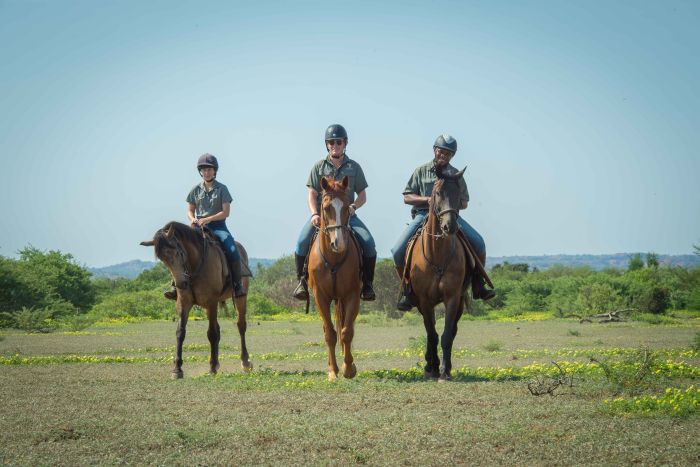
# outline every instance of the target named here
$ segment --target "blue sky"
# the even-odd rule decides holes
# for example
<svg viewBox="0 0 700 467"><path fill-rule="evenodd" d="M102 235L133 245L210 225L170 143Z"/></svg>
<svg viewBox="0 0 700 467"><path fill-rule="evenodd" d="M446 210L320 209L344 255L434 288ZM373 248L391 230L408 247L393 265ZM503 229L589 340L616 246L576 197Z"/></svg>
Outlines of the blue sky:
<svg viewBox="0 0 700 467"><path fill-rule="evenodd" d="M488 255L628 252L691 253L693 243L700 243L700 131L700 39L698 2L585 1L449 2L136 2L0 1L0 183L7 195L0 227L0 255L11 256L27 244L72 253L82 264L101 266L133 259L153 259L152 251L137 245L169 220L185 220L185 195L199 179L194 166L200 153L213 152L221 162L220 179L235 197L228 226L253 256L273 258L290 253L307 214L305 183L312 163L324 156L323 133L328 124L339 122L349 131L348 155L362 164L369 183L368 204L358 212L375 236L380 256L386 256L410 216L400 194L414 167L431 159L432 141L443 131L456 136L460 146L453 165L467 168L467 179L472 201L463 216L486 238Z"/></svg>

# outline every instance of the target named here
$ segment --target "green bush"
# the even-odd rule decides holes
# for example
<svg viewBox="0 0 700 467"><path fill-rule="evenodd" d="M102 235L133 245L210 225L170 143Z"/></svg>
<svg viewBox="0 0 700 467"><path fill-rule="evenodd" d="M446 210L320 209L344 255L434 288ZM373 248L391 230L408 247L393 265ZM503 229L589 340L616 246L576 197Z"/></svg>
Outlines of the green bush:
<svg viewBox="0 0 700 467"><path fill-rule="evenodd" d="M175 306L173 302L165 299L160 291L156 290L149 291L138 291L117 293L106 298L100 303L93 308L93 313L97 316L105 318L114 318L137 317L157 319L173 319L176 315Z"/></svg>
<svg viewBox="0 0 700 467"><path fill-rule="evenodd" d="M24 307L14 314L14 326L15 328L29 332L51 332L56 329L57 325L52 319L52 312L49 310L35 310Z"/></svg>
<svg viewBox="0 0 700 467"><path fill-rule="evenodd" d="M251 316L268 316L290 312L285 308L278 305L268 297L259 293L249 293L247 302L248 304L248 309Z"/></svg>

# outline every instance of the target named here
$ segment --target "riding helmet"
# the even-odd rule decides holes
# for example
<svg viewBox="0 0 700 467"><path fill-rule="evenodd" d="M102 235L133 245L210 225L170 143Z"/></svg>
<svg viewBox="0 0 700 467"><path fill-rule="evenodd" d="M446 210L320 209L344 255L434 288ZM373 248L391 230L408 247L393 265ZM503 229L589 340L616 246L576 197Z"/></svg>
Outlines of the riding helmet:
<svg viewBox="0 0 700 467"><path fill-rule="evenodd" d="M211 167L215 169L215 172L219 167L218 162L216 157L208 153L205 153L199 157L197 164L197 169L200 170L204 167Z"/></svg>
<svg viewBox="0 0 700 467"><path fill-rule="evenodd" d="M451 151L454 154L457 150L457 142L453 136L446 134L440 134L436 139L433 148L437 147Z"/></svg>
<svg viewBox="0 0 700 467"><path fill-rule="evenodd" d="M327 129L325 133L325 141L332 140L343 139L347 139L347 133L345 129L342 125L338 124L331 124Z"/></svg>

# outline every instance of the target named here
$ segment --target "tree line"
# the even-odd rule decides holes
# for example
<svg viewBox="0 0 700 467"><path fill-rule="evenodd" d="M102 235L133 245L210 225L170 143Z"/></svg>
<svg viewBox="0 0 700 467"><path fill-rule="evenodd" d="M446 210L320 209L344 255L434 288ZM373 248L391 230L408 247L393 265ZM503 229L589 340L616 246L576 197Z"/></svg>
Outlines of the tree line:
<svg viewBox="0 0 700 467"><path fill-rule="evenodd" d="M524 263L495 265L489 272L498 290L497 298L487 303L468 301L468 313L477 316L516 316L530 312L546 312L559 317L609 312L624 309L633 313L663 315L675 310L700 311L700 267L689 268L660 266L657 255L650 253L643 258L639 255L631 255L627 269L610 269L595 271L587 267L554 266L541 271ZM160 263L133 279L95 278L69 254L58 251L42 251L29 246L20 251L17 260L0 256L0 327L14 327L30 330L52 330L62 326L79 329L99 320L124 319L173 319L175 314L174 303L163 298L162 292L169 287L171 279L166 267ZM267 267L259 265L251 282L248 298L250 315L260 317L290 313L302 313L304 305L291 297L296 281L293 257L286 255ZM362 313L381 313L391 318L399 318L403 314L395 309L399 286L392 260L385 259L378 261L375 276L376 302L362 302Z"/></svg>

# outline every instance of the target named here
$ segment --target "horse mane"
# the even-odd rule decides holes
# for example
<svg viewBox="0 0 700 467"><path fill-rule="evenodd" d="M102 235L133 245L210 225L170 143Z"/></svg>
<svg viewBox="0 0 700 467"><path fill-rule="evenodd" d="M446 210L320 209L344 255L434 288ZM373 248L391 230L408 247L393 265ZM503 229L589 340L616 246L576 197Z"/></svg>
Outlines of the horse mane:
<svg viewBox="0 0 700 467"><path fill-rule="evenodd" d="M154 238L155 254L159 258L163 248L169 243L166 237L166 233L168 230L172 231L174 236L183 241L189 242L198 245L201 238L201 233L187 225L176 221L172 221L156 232Z"/></svg>

